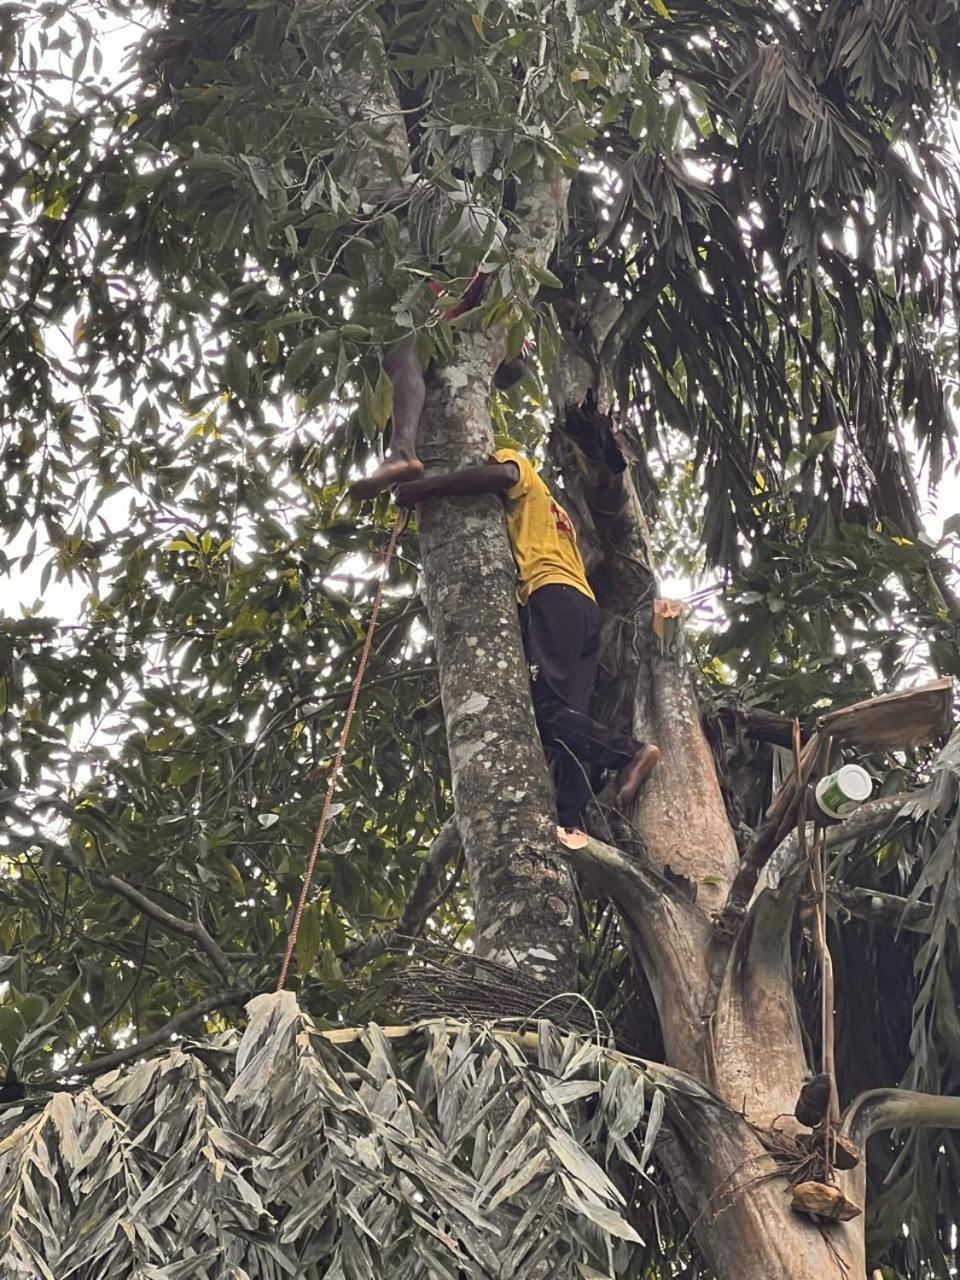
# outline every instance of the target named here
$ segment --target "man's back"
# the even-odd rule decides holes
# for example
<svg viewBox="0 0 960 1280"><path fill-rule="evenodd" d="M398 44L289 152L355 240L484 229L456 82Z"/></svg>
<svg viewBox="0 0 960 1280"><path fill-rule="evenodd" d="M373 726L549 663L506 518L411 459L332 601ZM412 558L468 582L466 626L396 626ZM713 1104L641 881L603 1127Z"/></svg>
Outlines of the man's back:
<svg viewBox="0 0 960 1280"><path fill-rule="evenodd" d="M596 599L589 585L572 522L530 462L519 453L510 449L500 449L493 455L498 463L512 463L520 473L517 483L503 491L507 528L518 569L520 603L526 603L532 593L542 587L551 584L572 586L592 600Z"/></svg>

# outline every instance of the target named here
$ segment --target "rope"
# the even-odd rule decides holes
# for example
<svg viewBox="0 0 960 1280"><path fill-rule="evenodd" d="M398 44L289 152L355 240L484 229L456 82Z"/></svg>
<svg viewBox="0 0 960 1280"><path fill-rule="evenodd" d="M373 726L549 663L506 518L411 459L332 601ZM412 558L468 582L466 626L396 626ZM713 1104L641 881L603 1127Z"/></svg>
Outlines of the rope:
<svg viewBox="0 0 960 1280"><path fill-rule="evenodd" d="M328 826L334 796L350 731L369 657L390 563L394 553L398 537L406 521L406 512L399 511L387 544L381 554L381 572L369 620L365 639L339 739L337 750L330 770L323 806L306 866L301 890L290 929L276 991L284 989L304 910L312 882L317 858Z"/></svg>

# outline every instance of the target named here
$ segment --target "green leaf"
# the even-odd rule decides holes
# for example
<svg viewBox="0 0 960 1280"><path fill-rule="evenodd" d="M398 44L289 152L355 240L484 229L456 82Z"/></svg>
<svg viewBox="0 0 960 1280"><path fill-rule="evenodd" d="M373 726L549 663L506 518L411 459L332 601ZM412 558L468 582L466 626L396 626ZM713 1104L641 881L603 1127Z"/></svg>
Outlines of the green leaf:
<svg viewBox="0 0 960 1280"><path fill-rule="evenodd" d="M296 958L299 971L305 976L312 971L323 941L320 911L316 903L310 903L304 908L296 941Z"/></svg>
<svg viewBox="0 0 960 1280"><path fill-rule="evenodd" d="M374 402L373 409L374 419L378 428L382 430L391 416L393 397L393 384L381 367L374 393Z"/></svg>
<svg viewBox="0 0 960 1280"><path fill-rule="evenodd" d="M236 343L231 342L228 346L224 361L224 373L226 384L242 398L246 399L249 394L250 378L246 355Z"/></svg>
<svg viewBox="0 0 960 1280"><path fill-rule="evenodd" d="M318 354L318 342L316 336L310 336L299 343L287 357L284 368L284 376L286 381L290 386L294 386L298 383L308 367Z"/></svg>
<svg viewBox="0 0 960 1280"><path fill-rule="evenodd" d="M810 459L824 453L833 443L836 437L836 430L828 430L812 435L805 445L804 452L805 457Z"/></svg>
<svg viewBox="0 0 960 1280"><path fill-rule="evenodd" d="M273 5L265 5L257 14L252 45L254 53L258 59L268 60L278 52L282 45L284 37L284 25L278 20L279 14Z"/></svg>
<svg viewBox="0 0 960 1280"><path fill-rule="evenodd" d="M360 422L368 439L373 439L379 429L375 392L364 372L358 403L358 409Z"/></svg>
<svg viewBox="0 0 960 1280"><path fill-rule="evenodd" d="M43 210L45 216L54 220L61 220L65 216L67 205L66 197L62 192L58 192L52 201Z"/></svg>
<svg viewBox="0 0 960 1280"><path fill-rule="evenodd" d="M564 286L562 282L553 272L533 261L527 261L524 265L533 277L541 284L549 288L554 289L562 290Z"/></svg>
<svg viewBox="0 0 960 1280"><path fill-rule="evenodd" d="M677 145L677 135L682 116L682 102L678 96L670 106L667 113L663 129L663 140L666 147L672 149Z"/></svg>
<svg viewBox="0 0 960 1280"><path fill-rule="evenodd" d="M601 125L607 125L618 119L622 113L625 101L624 95L614 95L608 99L601 111L600 118Z"/></svg>

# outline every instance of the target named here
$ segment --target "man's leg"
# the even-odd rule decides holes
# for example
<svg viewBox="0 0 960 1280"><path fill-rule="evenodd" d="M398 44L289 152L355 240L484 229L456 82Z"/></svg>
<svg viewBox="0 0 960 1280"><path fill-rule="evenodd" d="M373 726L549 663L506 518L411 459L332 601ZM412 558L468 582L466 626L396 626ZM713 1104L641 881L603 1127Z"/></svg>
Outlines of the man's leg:
<svg viewBox="0 0 960 1280"><path fill-rule="evenodd" d="M642 783L660 760L660 752L656 745L615 733L586 714L561 704L548 710L549 725L546 730L551 739L567 748L577 760L604 770L617 770L617 806L622 809L632 801Z"/></svg>
<svg viewBox="0 0 960 1280"><path fill-rule="evenodd" d="M522 626L538 728L552 762L557 788L558 815L561 826L577 826L592 792L585 766L618 772L617 805L624 808L661 757L657 747L614 732L591 717L588 712L595 676L599 615L598 607L578 589L562 585L549 585L534 592L523 611Z"/></svg>
<svg viewBox="0 0 960 1280"><path fill-rule="evenodd" d="M531 681L531 692L536 721L554 784L558 823L562 827L572 828L581 826L583 812L590 799L592 791L587 770L570 746L557 735L554 728L564 707L546 681L539 675Z"/></svg>
<svg viewBox="0 0 960 1280"><path fill-rule="evenodd" d="M349 487L351 495L359 499L367 498L395 485L420 478L424 468L416 453L417 434L426 394L425 380L416 350L415 338L412 334L405 338L383 359L382 366L392 385L392 436L387 458L373 474Z"/></svg>

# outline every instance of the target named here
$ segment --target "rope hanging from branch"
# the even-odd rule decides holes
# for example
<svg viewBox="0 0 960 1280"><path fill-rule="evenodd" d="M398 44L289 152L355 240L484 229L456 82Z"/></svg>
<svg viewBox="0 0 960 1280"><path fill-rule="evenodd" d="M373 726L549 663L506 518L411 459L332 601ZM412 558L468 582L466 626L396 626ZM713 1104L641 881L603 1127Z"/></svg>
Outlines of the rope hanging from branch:
<svg viewBox="0 0 960 1280"><path fill-rule="evenodd" d="M399 511L387 543L381 555L380 575L363 645L335 756L330 769L323 806L306 865L302 886L290 928L277 986L278 992L284 989L303 913L312 883L317 858L329 825L333 800L356 708L370 653L390 564L394 554L399 535L406 522L406 513Z"/></svg>

